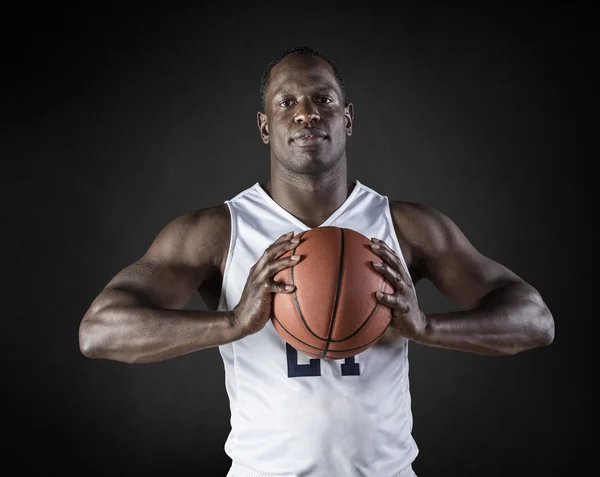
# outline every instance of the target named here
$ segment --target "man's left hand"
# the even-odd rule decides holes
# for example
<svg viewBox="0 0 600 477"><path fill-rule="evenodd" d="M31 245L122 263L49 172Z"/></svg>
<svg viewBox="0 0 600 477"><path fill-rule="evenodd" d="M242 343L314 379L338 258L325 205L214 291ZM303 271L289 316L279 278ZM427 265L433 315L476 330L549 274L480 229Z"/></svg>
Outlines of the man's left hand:
<svg viewBox="0 0 600 477"><path fill-rule="evenodd" d="M372 265L375 270L383 275L394 288L395 292L390 294L377 291L376 296L378 301L392 309L392 320L390 325L395 332L409 339L415 340L423 334L426 324L426 316L420 309L411 277L405 269L399 256L384 242L372 237L371 250L381 258L384 262L373 261ZM380 264L379 268L376 264Z"/></svg>

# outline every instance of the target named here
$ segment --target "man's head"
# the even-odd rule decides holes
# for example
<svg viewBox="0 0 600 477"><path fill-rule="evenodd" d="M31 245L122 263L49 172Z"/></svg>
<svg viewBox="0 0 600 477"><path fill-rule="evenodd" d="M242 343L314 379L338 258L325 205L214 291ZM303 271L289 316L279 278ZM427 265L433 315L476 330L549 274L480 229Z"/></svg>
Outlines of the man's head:
<svg viewBox="0 0 600 477"><path fill-rule="evenodd" d="M259 130L264 143L270 145L272 159L285 168L298 173L316 173L329 169L345 159L346 136L352 134L353 105L346 100L343 83L335 65L323 55L314 49L303 47L290 49L271 61L264 73L261 82L261 101L264 112L259 112L257 116Z"/></svg>
<svg viewBox="0 0 600 477"><path fill-rule="evenodd" d="M260 86L260 92L261 106L263 111L265 110L266 102L266 95L270 82L270 74L272 69L286 57L294 53L303 53L315 56L320 58L327 62L332 69L346 105L346 96L344 83L335 64L323 54L317 50L309 47L293 47L288 49L278 56L271 60L262 74Z"/></svg>

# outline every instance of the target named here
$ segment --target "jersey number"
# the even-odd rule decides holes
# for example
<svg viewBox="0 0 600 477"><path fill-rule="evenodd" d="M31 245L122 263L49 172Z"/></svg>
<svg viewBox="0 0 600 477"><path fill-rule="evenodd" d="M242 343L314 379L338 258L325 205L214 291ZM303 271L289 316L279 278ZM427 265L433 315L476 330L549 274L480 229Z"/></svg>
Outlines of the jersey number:
<svg viewBox="0 0 600 477"><path fill-rule="evenodd" d="M286 342L286 346L288 369L288 377L298 377L321 376L321 359L310 359L309 364L298 364L298 351ZM356 376L360 375L360 364L355 362L354 356L345 359L345 362L341 364L341 372L342 376Z"/></svg>

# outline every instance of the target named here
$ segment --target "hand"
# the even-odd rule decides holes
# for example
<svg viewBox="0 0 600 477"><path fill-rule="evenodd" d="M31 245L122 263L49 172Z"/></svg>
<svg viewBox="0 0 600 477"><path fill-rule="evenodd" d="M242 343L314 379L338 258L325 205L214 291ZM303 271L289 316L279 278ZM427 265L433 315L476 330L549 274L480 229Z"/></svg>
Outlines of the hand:
<svg viewBox="0 0 600 477"><path fill-rule="evenodd" d="M384 276L396 291L391 294L380 292L375 293L377 300L384 305L391 307L393 311L390 325L395 332L409 339L416 340L424 331L426 324L426 316L420 309L411 277L405 270L399 256L384 242L376 238L372 238L371 250L382 259L384 263L372 261L373 268Z"/></svg>
<svg viewBox="0 0 600 477"><path fill-rule="evenodd" d="M277 259L282 255L297 246L299 241L299 237L293 237L293 231L282 236L269 246L261 257L251 269L239 302L232 310L232 315L235 325L239 326L244 336L256 333L262 329L271 317L273 293L292 293L296 287L283 283L275 282L273 278L279 271L298 264L300 256L293 256Z"/></svg>

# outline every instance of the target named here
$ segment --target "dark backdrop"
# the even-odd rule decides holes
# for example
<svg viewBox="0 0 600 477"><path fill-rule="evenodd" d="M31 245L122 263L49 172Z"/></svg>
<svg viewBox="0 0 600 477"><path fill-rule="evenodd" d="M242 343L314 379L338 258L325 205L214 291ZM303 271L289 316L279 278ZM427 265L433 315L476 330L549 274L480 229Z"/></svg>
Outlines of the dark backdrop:
<svg viewBox="0 0 600 477"><path fill-rule="evenodd" d="M349 176L394 199L427 203L450 216L479 250L509 267L539 290L556 319L556 340L551 346L510 357L488 357L410 344L410 355L415 437L421 452L414 466L419 476L577 475L590 451L588 365L591 354L584 345L591 316L585 310L592 215L585 209L579 111L589 59L581 20L587 14L577 9L456 9L336 10L312 3L287 7L258 5L245 9L110 6L99 2L83 8L47 8L9 13L4 22L12 29L6 44L4 191L5 255L12 267L5 274L5 301L15 306L4 318L8 436L22 473L56 471L83 475L224 476L230 463L222 448L229 430L229 410L222 363L216 347L156 364L132 365L83 358L78 349L78 326L89 304L115 273L141 256L164 225L188 211L222 203L255 182L268 180L268 148L262 144L256 126L260 75L270 59L290 46L309 45L321 50L337 64L356 112L354 132L348 143ZM427 282L416 289L425 312L455 309ZM198 296L188 307L206 309Z"/></svg>

